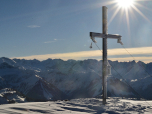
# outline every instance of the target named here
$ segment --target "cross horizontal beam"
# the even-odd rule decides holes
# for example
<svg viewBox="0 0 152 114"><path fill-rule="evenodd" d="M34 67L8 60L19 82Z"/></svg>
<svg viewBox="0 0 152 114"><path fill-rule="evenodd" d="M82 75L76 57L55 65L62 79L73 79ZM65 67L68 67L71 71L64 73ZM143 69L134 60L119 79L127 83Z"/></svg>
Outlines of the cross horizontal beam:
<svg viewBox="0 0 152 114"><path fill-rule="evenodd" d="M94 37L105 38L111 38L118 39L122 37L121 35L117 34L106 34L100 33L90 32L90 37Z"/></svg>
<svg viewBox="0 0 152 114"><path fill-rule="evenodd" d="M92 41L96 43L95 38L95 37L102 38L108 38L117 39L118 41L116 42L121 44L122 45L124 44L121 42L121 38L122 36L118 34L106 34L100 33L90 32L90 36L92 40Z"/></svg>

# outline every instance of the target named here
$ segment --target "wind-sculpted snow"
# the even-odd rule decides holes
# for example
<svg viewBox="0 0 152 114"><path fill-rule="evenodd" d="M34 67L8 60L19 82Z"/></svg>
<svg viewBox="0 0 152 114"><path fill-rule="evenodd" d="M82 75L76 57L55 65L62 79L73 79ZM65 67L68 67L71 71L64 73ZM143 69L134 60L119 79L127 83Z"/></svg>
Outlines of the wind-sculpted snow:
<svg viewBox="0 0 152 114"><path fill-rule="evenodd" d="M66 99L92 97L102 94L102 61L99 61L91 59L81 61L71 60L64 61L60 59L49 59L42 61L37 60L11 59L3 57L0 60L0 89L9 88L15 89L23 94L30 101L44 101L49 100ZM119 97L139 97L138 93L140 93L143 97L148 99L152 99L152 96L148 94L150 92L152 85L152 77L150 76L152 73L152 63L146 64L142 62L135 63L135 61L127 62L109 61L112 67L112 75L108 77L107 84L108 82L108 96ZM129 87L132 86L132 88Z"/></svg>
<svg viewBox="0 0 152 114"><path fill-rule="evenodd" d="M45 113L48 114L151 114L152 112L152 101L143 101L134 99L130 99L112 98L108 98L107 100L107 104L105 105L102 104L102 99L100 98L81 98L79 99L74 99L67 101L68 100L60 101L60 100L53 102L55 101L43 102L33 102L21 103L5 105L1 105L0 108L0 113L3 114L45 114Z"/></svg>

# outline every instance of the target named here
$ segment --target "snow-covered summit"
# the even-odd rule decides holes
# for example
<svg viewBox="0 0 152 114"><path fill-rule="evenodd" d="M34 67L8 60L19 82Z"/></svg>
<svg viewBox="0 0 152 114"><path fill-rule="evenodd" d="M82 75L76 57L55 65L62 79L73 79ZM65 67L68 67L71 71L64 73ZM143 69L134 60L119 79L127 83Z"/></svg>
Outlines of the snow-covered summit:
<svg viewBox="0 0 152 114"><path fill-rule="evenodd" d="M53 102L55 101L43 102L33 102L21 103L5 105L1 105L0 108L0 113L6 114L11 113L17 113L28 114L26 113L34 114L45 113L50 114L48 113L55 114L151 114L152 112L152 101L144 101L133 99L124 99L120 98L116 97L118 98L108 98L107 100L107 104L105 105L102 104L102 99L98 98L86 98L74 99L67 101L68 100L60 101L60 100Z"/></svg>

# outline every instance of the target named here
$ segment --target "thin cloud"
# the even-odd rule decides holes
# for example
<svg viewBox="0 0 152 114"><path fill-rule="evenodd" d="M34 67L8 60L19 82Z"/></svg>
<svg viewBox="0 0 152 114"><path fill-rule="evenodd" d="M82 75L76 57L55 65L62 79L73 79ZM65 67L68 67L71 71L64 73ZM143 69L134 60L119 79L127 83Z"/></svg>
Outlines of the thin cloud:
<svg viewBox="0 0 152 114"><path fill-rule="evenodd" d="M92 51L83 51L79 52L65 53L52 54L40 55L35 55L23 57L17 57L15 58L22 59L32 59L45 60L49 58L56 59L60 58L61 59L66 60L70 59L81 60L85 58L85 59L90 58L94 58L94 59L98 58L102 56L102 53L98 50L94 50ZM115 49L109 49L108 52L108 56L124 55L128 56L128 52L131 53L134 56L134 55L138 55L138 56L139 57L134 57L135 59L139 61L149 62L152 61L152 57L140 57L139 55L151 54L152 54L152 47L140 47L138 48L126 48L127 50L128 51L127 53L125 49L121 48ZM128 61L133 60L133 58L132 57L128 57L114 58L113 59L112 57L107 59L111 60Z"/></svg>
<svg viewBox="0 0 152 114"><path fill-rule="evenodd" d="M41 26L35 25L30 25L26 27L33 28L37 28Z"/></svg>
<svg viewBox="0 0 152 114"><path fill-rule="evenodd" d="M43 43L51 43L56 42L60 40L65 40L63 39L54 39L54 41L47 41Z"/></svg>
<svg viewBox="0 0 152 114"><path fill-rule="evenodd" d="M53 39L57 41L64 40L66 39L64 39Z"/></svg>
<svg viewBox="0 0 152 114"><path fill-rule="evenodd" d="M57 41L46 41L48 42L43 42L46 43L52 43Z"/></svg>

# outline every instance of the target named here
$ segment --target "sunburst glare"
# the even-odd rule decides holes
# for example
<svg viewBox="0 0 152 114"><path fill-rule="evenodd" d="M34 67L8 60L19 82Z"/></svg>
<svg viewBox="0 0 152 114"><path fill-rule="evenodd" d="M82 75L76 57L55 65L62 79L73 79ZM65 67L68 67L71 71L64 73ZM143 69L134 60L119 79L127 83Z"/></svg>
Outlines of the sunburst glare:
<svg viewBox="0 0 152 114"><path fill-rule="evenodd" d="M130 7L134 4L134 0L116 0L117 4L118 2L119 7L125 8L129 8Z"/></svg>
<svg viewBox="0 0 152 114"><path fill-rule="evenodd" d="M135 15L134 11L138 13L139 14L150 23L152 24L152 22L137 8L140 7L147 9L145 6L141 5L138 1L150 1L148 0L113 0L107 4L109 5L116 4L110 9L114 10L115 8L115 11L111 17L109 22L108 23L109 26L110 24L118 13L119 13L120 10L121 14L121 18L124 13L126 17L126 20L128 28L129 35L130 37L130 22L129 18L130 19L129 17L134 16L135 16Z"/></svg>
<svg viewBox="0 0 152 114"><path fill-rule="evenodd" d="M123 15L124 11L126 16L127 22L129 22L129 15L132 15L134 13L133 10L140 14L141 16L149 22L152 23L138 8L135 6L141 7L146 9L148 8L146 8L142 5L137 2L140 1L150 1L148 0L113 0L113 1L109 3L109 5L112 4L116 4L112 7L115 8L116 8L116 10L114 14L112 16L109 23L110 24L120 10Z"/></svg>

